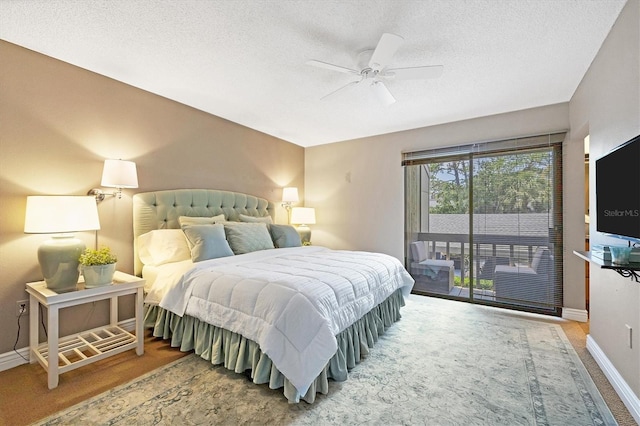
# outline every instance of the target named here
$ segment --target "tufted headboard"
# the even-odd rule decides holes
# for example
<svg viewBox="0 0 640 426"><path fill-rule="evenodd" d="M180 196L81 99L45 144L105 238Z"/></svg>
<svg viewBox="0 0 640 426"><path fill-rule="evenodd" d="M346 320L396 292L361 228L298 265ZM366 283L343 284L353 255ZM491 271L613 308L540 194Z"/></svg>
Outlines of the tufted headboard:
<svg viewBox="0 0 640 426"><path fill-rule="evenodd" d="M178 221L179 216L211 217L224 213L228 221L239 221L239 214L259 217L266 216L274 217L275 211L273 202L247 194L227 191L203 189L174 189L134 194L133 199L134 273L140 276L143 266L137 253L137 237L152 230L180 228Z"/></svg>

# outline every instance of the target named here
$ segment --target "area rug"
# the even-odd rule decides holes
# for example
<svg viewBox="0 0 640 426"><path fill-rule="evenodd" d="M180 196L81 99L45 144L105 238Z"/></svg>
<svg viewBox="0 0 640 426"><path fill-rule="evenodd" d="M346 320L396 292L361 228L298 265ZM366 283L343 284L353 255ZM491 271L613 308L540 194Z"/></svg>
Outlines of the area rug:
<svg viewBox="0 0 640 426"><path fill-rule="evenodd" d="M320 395L314 404L289 404L280 390L270 390L267 385L255 385L246 378L191 355L45 419L37 424L84 424L126 425L169 424L374 425L426 424L436 425L616 425L615 420L559 325L538 317L532 319L515 312L445 300L411 295L402 311L403 318L387 330L366 359L350 372L348 380L340 383L331 382L328 396Z"/></svg>

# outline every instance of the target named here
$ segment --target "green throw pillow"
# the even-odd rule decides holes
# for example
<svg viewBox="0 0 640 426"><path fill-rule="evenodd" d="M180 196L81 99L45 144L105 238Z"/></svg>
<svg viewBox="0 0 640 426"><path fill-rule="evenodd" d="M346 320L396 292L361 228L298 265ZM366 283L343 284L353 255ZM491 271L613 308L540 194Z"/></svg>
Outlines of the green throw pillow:
<svg viewBox="0 0 640 426"><path fill-rule="evenodd" d="M224 224L225 235L234 254L242 254L260 250L273 249L274 247L271 237L267 228L267 224L263 223L244 223L238 222L234 223L228 222Z"/></svg>
<svg viewBox="0 0 640 426"><path fill-rule="evenodd" d="M214 224L212 225L187 225L182 227L191 251L191 258L193 262L197 262L210 259L235 255L225 238L224 225L220 224Z"/></svg>
<svg viewBox="0 0 640 426"><path fill-rule="evenodd" d="M294 227L290 225L281 225L271 224L269 228L274 244L276 248L299 247L302 245L300 236Z"/></svg>

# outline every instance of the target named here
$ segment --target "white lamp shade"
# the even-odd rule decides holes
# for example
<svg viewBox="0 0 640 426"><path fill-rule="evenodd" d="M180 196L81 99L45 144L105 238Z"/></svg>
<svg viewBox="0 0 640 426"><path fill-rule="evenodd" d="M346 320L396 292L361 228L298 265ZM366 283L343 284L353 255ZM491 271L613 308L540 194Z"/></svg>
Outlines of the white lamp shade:
<svg viewBox="0 0 640 426"><path fill-rule="evenodd" d="M78 281L79 273L78 267L79 257L85 249L84 243L68 233L79 231L99 230L100 226L95 196L28 196L27 200L24 233L50 233L55 234L52 239L43 242L38 249L38 259L47 288L59 293L74 290Z"/></svg>
<svg viewBox="0 0 640 426"><path fill-rule="evenodd" d="M89 196L28 196L27 200L24 231L26 233L66 233L80 231L100 230L100 226L97 207L95 197Z"/></svg>
<svg viewBox="0 0 640 426"><path fill-rule="evenodd" d="M302 224L307 225L316 223L315 212L315 208L301 207L293 207L291 215L291 224Z"/></svg>
<svg viewBox="0 0 640 426"><path fill-rule="evenodd" d="M136 165L133 161L113 160L107 159L104 163L101 185L105 187L128 188L138 188L138 183Z"/></svg>
<svg viewBox="0 0 640 426"><path fill-rule="evenodd" d="M297 187L285 187L283 189L282 202L291 203L295 203L299 201L298 191Z"/></svg>

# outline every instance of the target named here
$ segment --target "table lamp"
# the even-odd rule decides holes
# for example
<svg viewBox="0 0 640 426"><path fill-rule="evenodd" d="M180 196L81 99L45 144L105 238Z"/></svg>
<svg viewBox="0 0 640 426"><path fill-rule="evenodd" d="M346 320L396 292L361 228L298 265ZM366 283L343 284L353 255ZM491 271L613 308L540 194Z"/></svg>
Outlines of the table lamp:
<svg viewBox="0 0 640 426"><path fill-rule="evenodd" d="M27 200L24 233L47 234L52 234L52 238L43 242L38 249L38 259L47 288L59 293L74 290L78 281L79 273L79 257L85 249L85 244L79 239L74 237L72 232L99 230L100 226L95 196L28 196Z"/></svg>
<svg viewBox="0 0 640 426"><path fill-rule="evenodd" d="M310 245L311 231L308 225L316 223L315 214L315 209L306 207L293 207L291 215L291 224L297 224L296 230L300 234L302 245Z"/></svg>

